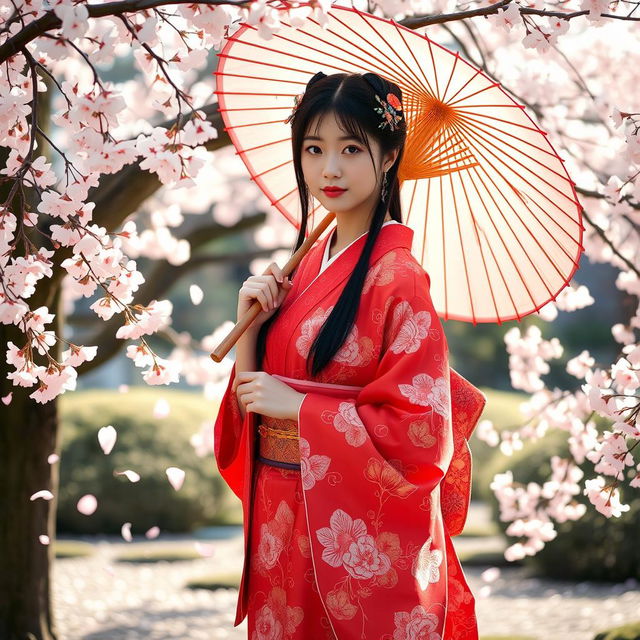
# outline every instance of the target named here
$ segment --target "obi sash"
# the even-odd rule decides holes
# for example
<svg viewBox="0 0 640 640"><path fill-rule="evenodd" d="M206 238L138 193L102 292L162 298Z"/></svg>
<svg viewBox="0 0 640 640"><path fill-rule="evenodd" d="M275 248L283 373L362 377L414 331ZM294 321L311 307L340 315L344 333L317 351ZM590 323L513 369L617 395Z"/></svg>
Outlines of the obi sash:
<svg viewBox="0 0 640 640"><path fill-rule="evenodd" d="M258 460L268 465L283 468L300 470L300 455L298 429L298 424L296 420L276 418L261 415L258 430L259 437ZM341 385L291 378L274 374L272 375L300 393L311 392L343 398L355 398L363 387L347 385Z"/></svg>

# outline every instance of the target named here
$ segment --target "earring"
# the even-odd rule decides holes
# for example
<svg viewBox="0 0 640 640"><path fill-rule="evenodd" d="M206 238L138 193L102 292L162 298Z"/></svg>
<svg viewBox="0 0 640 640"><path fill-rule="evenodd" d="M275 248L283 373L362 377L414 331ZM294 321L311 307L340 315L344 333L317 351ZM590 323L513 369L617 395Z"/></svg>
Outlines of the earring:
<svg viewBox="0 0 640 640"><path fill-rule="evenodd" d="M387 173L385 170L382 185L381 198L384 202L387 196Z"/></svg>

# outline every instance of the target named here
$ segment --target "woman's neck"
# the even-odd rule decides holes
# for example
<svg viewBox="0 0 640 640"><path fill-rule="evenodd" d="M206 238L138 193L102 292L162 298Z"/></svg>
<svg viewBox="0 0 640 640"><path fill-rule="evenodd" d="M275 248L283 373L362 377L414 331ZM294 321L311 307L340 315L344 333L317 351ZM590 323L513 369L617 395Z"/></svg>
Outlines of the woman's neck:
<svg viewBox="0 0 640 640"><path fill-rule="evenodd" d="M357 220L342 220L336 215L337 222L335 231L332 236L329 248L329 257L331 257L353 242L356 239L369 230L369 227L362 228L362 224ZM392 220L391 215L387 212L383 223Z"/></svg>

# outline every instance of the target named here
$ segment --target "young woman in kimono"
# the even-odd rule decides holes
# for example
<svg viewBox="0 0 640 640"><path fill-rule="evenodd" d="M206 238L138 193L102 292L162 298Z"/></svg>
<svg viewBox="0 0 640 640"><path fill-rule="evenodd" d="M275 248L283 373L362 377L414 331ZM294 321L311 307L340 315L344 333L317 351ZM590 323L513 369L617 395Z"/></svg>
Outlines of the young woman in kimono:
<svg viewBox="0 0 640 640"><path fill-rule="evenodd" d="M304 240L311 194L336 215L336 226L307 253L289 281L274 262L263 275L248 277L239 292L238 319L258 299L264 309L236 344L236 360L215 423L215 454L220 473L244 505L245 560L234 627L248 615L249 640L477 640L475 604L450 539L462 530L469 502L471 461L467 441L484 405L484 396L458 374L453 408L447 341L429 294L429 277L411 253L413 230L402 223L397 173L407 135L399 87L374 74L319 74L311 78L291 115L294 168L301 198L302 218L295 251ZM331 198L323 188L342 187L342 194Z"/></svg>

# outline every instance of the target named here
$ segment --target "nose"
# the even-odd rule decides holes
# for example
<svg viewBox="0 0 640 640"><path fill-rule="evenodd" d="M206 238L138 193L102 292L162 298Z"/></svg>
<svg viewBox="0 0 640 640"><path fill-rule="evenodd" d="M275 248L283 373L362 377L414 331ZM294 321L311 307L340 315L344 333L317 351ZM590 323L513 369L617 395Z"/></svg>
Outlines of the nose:
<svg viewBox="0 0 640 640"><path fill-rule="evenodd" d="M334 177L338 177L341 175L338 158L333 154L327 154L326 159L324 166L323 173L323 177L328 180Z"/></svg>

